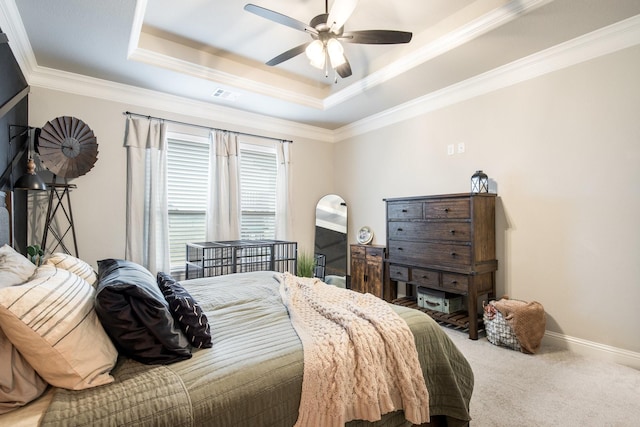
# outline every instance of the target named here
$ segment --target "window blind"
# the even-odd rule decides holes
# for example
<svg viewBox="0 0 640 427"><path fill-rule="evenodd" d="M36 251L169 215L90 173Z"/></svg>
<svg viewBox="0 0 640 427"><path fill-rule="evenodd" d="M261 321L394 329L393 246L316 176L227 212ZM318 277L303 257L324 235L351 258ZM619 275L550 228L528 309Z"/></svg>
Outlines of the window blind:
<svg viewBox="0 0 640 427"><path fill-rule="evenodd" d="M241 239L275 239L276 187L277 161L274 147L267 148L241 143L240 155L241 221Z"/></svg>
<svg viewBox="0 0 640 427"><path fill-rule="evenodd" d="M170 253L171 270L182 270L186 259L185 246L187 242L196 242L203 241L205 237L205 225L208 191L208 173L209 143L205 138L189 140L169 138L167 156L167 181Z"/></svg>

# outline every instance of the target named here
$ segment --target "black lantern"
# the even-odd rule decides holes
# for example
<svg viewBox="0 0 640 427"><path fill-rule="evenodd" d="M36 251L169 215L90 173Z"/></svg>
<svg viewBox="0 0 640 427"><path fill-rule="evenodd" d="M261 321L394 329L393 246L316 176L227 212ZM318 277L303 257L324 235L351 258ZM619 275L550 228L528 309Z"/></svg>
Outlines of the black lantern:
<svg viewBox="0 0 640 427"><path fill-rule="evenodd" d="M482 170L478 170L472 175L471 180L471 193L489 193L488 177Z"/></svg>

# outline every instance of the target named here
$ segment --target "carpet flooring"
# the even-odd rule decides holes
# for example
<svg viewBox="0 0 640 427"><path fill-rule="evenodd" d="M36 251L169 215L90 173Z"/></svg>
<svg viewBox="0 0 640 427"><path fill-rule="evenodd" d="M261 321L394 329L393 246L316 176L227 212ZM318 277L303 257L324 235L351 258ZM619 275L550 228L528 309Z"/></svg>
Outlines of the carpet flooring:
<svg viewBox="0 0 640 427"><path fill-rule="evenodd" d="M469 340L465 332L442 326L445 331L467 358L474 372L475 384L470 406L473 427L534 426L572 427L601 426L623 427L640 426L640 371L632 368L579 355L566 350L543 345L537 354L529 355L493 345L483 335L476 341Z"/></svg>

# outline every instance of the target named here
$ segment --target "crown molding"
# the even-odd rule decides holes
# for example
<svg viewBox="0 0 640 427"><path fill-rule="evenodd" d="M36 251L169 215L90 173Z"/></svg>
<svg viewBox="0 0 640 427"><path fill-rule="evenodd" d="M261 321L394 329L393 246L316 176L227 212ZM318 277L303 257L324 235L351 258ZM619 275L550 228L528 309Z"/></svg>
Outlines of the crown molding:
<svg viewBox="0 0 640 427"><path fill-rule="evenodd" d="M551 0L528 0L517 2L511 2L501 7L496 8L454 31L448 33L444 36L422 46L409 55L407 55L338 92L327 97L324 101L325 109L335 106L363 93L367 90L394 78L415 67L468 42L512 20L519 15L548 3Z"/></svg>
<svg viewBox="0 0 640 427"><path fill-rule="evenodd" d="M327 110L363 93L371 88L382 84L425 62L465 43L509 21L530 10L550 2L552 0L531 0L509 1L492 9L478 18L471 21L456 30L423 45L401 58L392 62L366 77L351 84L333 94L325 94L328 90L319 90L314 84L297 82L291 87L291 80L285 81L275 75L254 69L237 73L224 71L224 68L232 69L242 65L230 63L227 59L208 54L217 64L227 63L225 67L214 68L177 57L179 51L169 54L160 52L160 46L166 47L168 43L165 39L159 44L154 43L155 37L143 32L143 19L147 0L138 0L131 31L129 46L129 59L230 86L320 110ZM185 53L191 50L189 47L174 45ZM202 60L203 53L199 51L198 60ZM253 78L240 77L253 74Z"/></svg>
<svg viewBox="0 0 640 427"><path fill-rule="evenodd" d="M7 36L10 47L23 74L27 80L31 70L37 66L37 63L26 32L22 24L22 20L14 0L0 0L0 27Z"/></svg>
<svg viewBox="0 0 640 427"><path fill-rule="evenodd" d="M153 66L232 87L309 107L320 110L324 109L321 92L326 94L326 90L314 85L293 80L289 81L281 76L275 76L258 69L209 54L196 51L190 48L181 47L179 51L197 53L198 59L209 58L214 62L228 64L224 69L237 71L237 74L208 66L180 58L175 54L166 54L155 49L159 46L178 45L167 41L157 42L158 38L142 32L139 37L140 43L136 48L130 51L128 59L148 64ZM307 94L316 92L316 96ZM248 75L254 78L246 78Z"/></svg>
<svg viewBox="0 0 640 427"><path fill-rule="evenodd" d="M289 139L293 137L304 138L326 142L334 142L332 131L317 127L226 107L137 87L39 66L29 74L28 82L30 86L37 87L116 102L135 107L150 108L202 119L210 121L213 116L218 121L230 125L246 128L249 122L251 129L258 129L268 136Z"/></svg>
<svg viewBox="0 0 640 427"><path fill-rule="evenodd" d="M335 138L337 142L385 127L491 92L599 57L640 44L640 14L627 19L568 41L545 50L444 88L335 130Z"/></svg>

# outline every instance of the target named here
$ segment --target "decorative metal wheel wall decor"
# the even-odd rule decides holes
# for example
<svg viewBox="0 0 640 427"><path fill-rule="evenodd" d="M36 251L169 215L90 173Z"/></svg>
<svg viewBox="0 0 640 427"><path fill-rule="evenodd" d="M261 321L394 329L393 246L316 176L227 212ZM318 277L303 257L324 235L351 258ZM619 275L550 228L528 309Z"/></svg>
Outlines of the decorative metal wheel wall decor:
<svg viewBox="0 0 640 427"><path fill-rule="evenodd" d="M41 161L45 167L55 175L65 178L74 178L84 175L91 169L97 160L98 148L97 140L92 130L81 120L75 117L63 116L54 119L46 123L41 130L38 142L38 149Z"/></svg>

